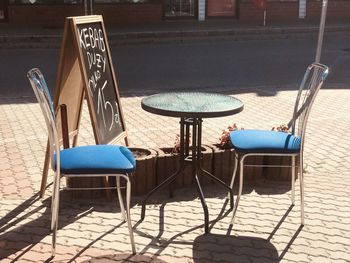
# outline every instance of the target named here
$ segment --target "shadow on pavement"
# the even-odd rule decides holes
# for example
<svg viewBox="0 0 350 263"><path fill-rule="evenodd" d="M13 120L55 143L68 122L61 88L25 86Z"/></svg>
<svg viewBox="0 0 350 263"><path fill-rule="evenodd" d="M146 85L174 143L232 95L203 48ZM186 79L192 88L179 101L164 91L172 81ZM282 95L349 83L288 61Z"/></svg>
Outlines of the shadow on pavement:
<svg viewBox="0 0 350 263"><path fill-rule="evenodd" d="M121 254L116 254L114 255L107 255L94 258L87 260L88 261L83 261L83 263L107 263L111 262L120 263L138 263L136 262L145 263L167 263L167 262L157 258L156 256L139 255Z"/></svg>
<svg viewBox="0 0 350 263"><path fill-rule="evenodd" d="M217 262L279 262L278 250L267 240L259 238L244 236L232 236L212 234L198 236L194 241L193 246L193 259L195 263L208 262L203 260L203 258L207 258L206 253L207 255L209 248L211 253Z"/></svg>
<svg viewBox="0 0 350 263"><path fill-rule="evenodd" d="M195 263L234 262L280 262L291 246L303 228L303 225L298 228L279 256L276 247L270 242L288 216L293 207L291 205L266 239L250 236L235 236L231 235L232 225L228 228L226 235L212 234L206 234L198 236L195 240L182 241L177 238L203 227L203 224L186 230L179 233L168 239L162 238L164 231L164 210L165 204L161 204L159 214L159 230L158 235L152 236L137 229L142 222L140 221L134 225L134 232L141 236L150 240L140 252L142 254L150 250L156 255L160 255L169 245L193 245L193 260ZM230 214L230 209L226 211L227 200L217 218L209 222L210 231L218 221ZM214 258L214 261L207 261L210 257Z"/></svg>
<svg viewBox="0 0 350 263"><path fill-rule="evenodd" d="M272 239L288 216L294 205L291 205L272 231L267 239L260 238L249 236L231 236L232 225L229 227L226 235L210 234L198 236L193 243L193 259L195 263L206 263L209 261L204 261L203 258L208 258L208 254L207 256L208 250L217 261L214 262L271 262L269 263L280 262L283 258L304 227L301 224L299 227L290 239L283 250L280 255L275 247L271 242Z"/></svg>
<svg viewBox="0 0 350 263"><path fill-rule="evenodd" d="M13 262L20 260L22 256L31 251L34 246L42 241L46 237L51 235L50 227L51 221L51 197L41 201L38 193L23 202L0 219L0 259L8 258L12 255L16 254ZM69 192L62 192L60 195L60 210L58 236L60 235L60 229L78 220L95 211L104 212L119 213L119 205L111 206L111 202L107 202L103 200L85 200L79 199L79 202L71 202L75 199L70 196ZM115 225L112 229L108 230L101 236L93 241L79 252L74 258L76 258L80 255L94 243L106 235L112 232L119 227L123 227L124 223L119 219L119 215L116 214L116 219L121 222ZM30 217L35 217L35 219L28 221ZM51 258L47 258L48 263ZM51 246L51 239L49 245ZM36 202L40 203L35 205ZM117 204L117 201L113 201Z"/></svg>
<svg viewBox="0 0 350 263"><path fill-rule="evenodd" d="M44 200L41 205L38 206L23 215L19 215L25 210L29 210L32 205L39 200L38 194L25 201L7 214L0 220L0 240L2 241L0 244L0 258L6 258L20 251L22 252L13 260L15 261L19 260L22 256L45 237L50 234L50 205L48 199ZM43 208L46 211L41 212L41 216L37 217L36 219L23 224L22 221L26 221L31 216L40 212ZM10 231L4 232L9 229L11 229Z"/></svg>

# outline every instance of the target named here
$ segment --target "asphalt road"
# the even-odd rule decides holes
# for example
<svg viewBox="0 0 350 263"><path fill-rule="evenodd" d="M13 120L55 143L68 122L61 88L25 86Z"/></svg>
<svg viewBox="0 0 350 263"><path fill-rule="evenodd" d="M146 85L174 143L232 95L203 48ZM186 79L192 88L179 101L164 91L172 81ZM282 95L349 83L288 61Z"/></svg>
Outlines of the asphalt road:
<svg viewBox="0 0 350 263"><path fill-rule="evenodd" d="M314 60L317 41L317 34L295 36L287 39L234 41L221 39L193 40L182 43L138 44L123 46L111 47L114 65L121 95L126 96L133 93L146 94L168 90L193 89L211 91L230 91L259 86L275 90L291 88L296 88L304 73L306 66ZM33 94L25 73L31 68L37 67L42 70L51 89L54 88L59 57L59 49L0 49L0 97L32 96ZM325 35L322 53L321 62L331 67L331 73L324 88L342 87L347 88L350 84L350 33L329 33Z"/></svg>

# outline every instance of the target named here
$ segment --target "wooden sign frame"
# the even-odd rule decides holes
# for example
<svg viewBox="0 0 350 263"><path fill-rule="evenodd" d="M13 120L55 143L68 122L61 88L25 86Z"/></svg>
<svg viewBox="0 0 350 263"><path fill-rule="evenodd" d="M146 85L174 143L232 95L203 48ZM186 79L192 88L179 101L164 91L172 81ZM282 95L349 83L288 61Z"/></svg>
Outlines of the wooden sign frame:
<svg viewBox="0 0 350 263"><path fill-rule="evenodd" d="M67 137L69 141L65 140L64 145L69 145L70 139L73 147L77 145L79 127L84 99L86 98L96 144L114 144L124 139L125 145L129 146L124 118L117 83L103 19L101 15L93 15L89 16L67 17L64 26L64 30L54 96L54 107L57 113L56 119L60 121L62 117L67 125L63 125L59 135L62 140ZM83 35L88 38L96 36L98 40L104 42L103 54L108 71L104 76L108 78L109 82L105 80L103 87L98 89L97 104L96 110L96 95L89 84L91 65L86 65L86 56L88 52L83 48L86 48L82 42L82 34L85 32L88 36ZM40 192L40 196L43 197L46 187L49 164L50 160L48 144L47 147ZM103 110L109 109L111 124L108 124L109 132L114 123L120 126L114 128L114 134L110 134L105 130L106 122ZM85 25L91 25L98 26L98 30L92 32L86 32L84 28L80 33L79 28ZM105 99L103 91L104 87L108 91L110 96L114 98L114 104ZM66 105L65 110L67 116L61 116L60 105ZM100 119L99 113L101 113L103 118L103 123ZM101 123L105 124L101 128ZM100 72L100 78L103 73Z"/></svg>

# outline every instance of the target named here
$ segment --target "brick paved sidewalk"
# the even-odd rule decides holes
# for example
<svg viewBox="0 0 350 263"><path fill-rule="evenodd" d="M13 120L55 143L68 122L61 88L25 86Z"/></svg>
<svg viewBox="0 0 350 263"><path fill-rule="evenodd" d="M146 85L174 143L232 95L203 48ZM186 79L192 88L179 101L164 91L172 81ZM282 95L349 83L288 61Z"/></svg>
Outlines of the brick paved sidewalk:
<svg viewBox="0 0 350 263"><path fill-rule="evenodd" d="M175 192L175 198L169 199L165 193L156 196L148 206L144 222L138 223L140 216L140 197L132 198L132 217L138 254L133 262L213 262L350 262L350 159L348 133L350 129L350 90L333 87L321 90L310 117L305 153L306 215L306 224L303 228L299 227L299 199L297 194L296 206L291 209L289 185L284 182L259 180L246 184L233 229L229 228L230 214L225 203L225 192L217 186L211 186L204 189L209 209L211 234L203 235L203 211L194 189L182 189ZM0 259L4 262L49 262L51 243L49 228L51 190L49 188L43 200L38 199L37 192L40 186L42 166L47 137L39 107L33 98L0 98ZM117 202L108 202L102 199L88 200L74 199L64 192L62 196L59 224L57 255L52 262L124 262L130 252L130 248L126 224L122 224ZM245 103L245 110L236 116L204 120L204 143L216 143L222 129L234 121L247 128L269 128L286 122L290 116L296 93L293 89L279 90L272 88L263 87L248 91L241 90L232 93ZM140 107L141 96L130 96L121 98L131 145L153 148L172 145L179 128L178 119L157 116L142 111ZM80 145L93 142L91 128L85 108L80 131Z"/></svg>

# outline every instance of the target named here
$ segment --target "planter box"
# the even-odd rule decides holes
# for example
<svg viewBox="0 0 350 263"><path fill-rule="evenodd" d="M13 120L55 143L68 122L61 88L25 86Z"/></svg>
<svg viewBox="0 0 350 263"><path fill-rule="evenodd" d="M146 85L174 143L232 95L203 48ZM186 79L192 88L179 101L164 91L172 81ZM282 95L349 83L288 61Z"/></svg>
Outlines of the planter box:
<svg viewBox="0 0 350 263"><path fill-rule="evenodd" d="M67 176L66 181L67 187L76 188L83 188L100 187L104 187L108 182L107 177L95 177L73 178L68 178ZM109 201L111 198L111 191L109 190L97 189L99 190L75 190L69 191L72 198L81 198L88 199L106 197Z"/></svg>
<svg viewBox="0 0 350 263"><path fill-rule="evenodd" d="M128 147L133 153L136 160L136 170L131 174L130 179L132 187L132 195L143 195L152 190L156 185L156 161L158 154L158 152L152 149L139 148L135 147Z"/></svg>
<svg viewBox="0 0 350 263"><path fill-rule="evenodd" d="M213 172L214 176L215 176L223 181L227 184L230 184L234 167L234 161L235 163L234 154L235 152L231 149L222 147L218 144L214 144L210 146L213 150Z"/></svg>
<svg viewBox="0 0 350 263"><path fill-rule="evenodd" d="M260 166L248 166L244 167L244 180L249 181L253 181L261 179L263 175L263 172L264 168ZM246 165L262 165L263 163L263 156L248 156L250 157L246 157L245 162Z"/></svg>
<svg viewBox="0 0 350 263"><path fill-rule="evenodd" d="M235 152L230 148L225 148L218 144L211 145L213 152L213 171L214 175L224 181L225 183L230 184L234 167L235 158ZM244 180L247 181L256 180L262 177L263 171L263 167L245 166L244 169ZM262 164L263 161L263 157L257 156L251 156L246 158L245 164L254 164L252 165ZM239 170L239 165L238 163L237 172L237 177ZM238 181L236 176L235 183L239 182Z"/></svg>
<svg viewBox="0 0 350 263"><path fill-rule="evenodd" d="M213 172L215 176L221 179L228 184L231 182L232 175L235 161L234 157L235 151L229 148L225 148L217 144L211 145L213 152ZM291 167L272 167L250 166L244 166L244 181L251 181L258 180L262 178L262 176L270 180L288 181L291 180L292 172ZM246 157L245 164L248 165L291 165L291 157L269 156L249 156L251 157ZM236 179L234 183L238 182L237 178L239 170L239 165L238 163ZM296 161L296 165L299 166L299 160L297 157ZM298 167L296 167L296 178L297 180Z"/></svg>
<svg viewBox="0 0 350 263"><path fill-rule="evenodd" d="M179 164L179 154L172 154L172 148L161 148L157 150L133 147L128 148L133 152L136 160L136 168L135 172L131 174L130 179L132 186L132 195L143 195L147 193L177 171ZM231 180L234 166L234 151L228 148L224 148L217 144L207 146L202 146L202 167L229 185ZM274 180L287 181L291 180L291 169L288 167L272 167L250 166L244 166L244 181L252 181L261 179L263 176L270 180ZM252 156L246 158L245 164L260 165L264 164L269 165L291 165L291 157L267 156ZM79 178L70 178L67 182L68 187L94 187L103 186L107 183L111 185L115 186L115 178L112 177L107 181L103 178L98 178L85 178L82 180ZM173 190L185 187L190 187L194 184L194 179L192 175L192 167L189 163L185 168L183 174L177 177L174 183L170 184ZM82 191L72 191L72 196L78 198L93 198L106 196L106 191L102 190L86 190ZM200 181L202 185L208 185L213 182L207 177L201 174ZM297 157L295 165L299 166L299 160ZM125 186L124 181L121 179L121 185ZM298 167L296 167L296 179L297 177ZM107 197L111 196L111 192L108 193ZM235 182L238 183L237 176Z"/></svg>
<svg viewBox="0 0 350 263"><path fill-rule="evenodd" d="M159 152L157 159L157 185L158 185L171 175L176 172L179 166L179 154L172 154L172 148L161 148L157 151ZM185 168L183 175L178 176L175 181L175 182L171 184L173 190L179 188L192 186L194 182L194 179L192 175L192 167L189 163ZM212 149L207 146L202 146L202 165L205 170L212 173L212 162L213 156ZM202 185L210 184L211 180L206 177L202 175L200 178L200 181Z"/></svg>
<svg viewBox="0 0 350 263"><path fill-rule="evenodd" d="M265 167L264 171L263 172L264 177L270 180L285 181L290 181L292 176L292 171L291 167ZM281 165L290 166L291 164L291 157L275 156L267 156L265 157L264 158L264 164L269 165ZM299 178L298 177L298 174L299 158L296 158L295 179Z"/></svg>

